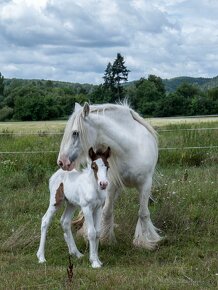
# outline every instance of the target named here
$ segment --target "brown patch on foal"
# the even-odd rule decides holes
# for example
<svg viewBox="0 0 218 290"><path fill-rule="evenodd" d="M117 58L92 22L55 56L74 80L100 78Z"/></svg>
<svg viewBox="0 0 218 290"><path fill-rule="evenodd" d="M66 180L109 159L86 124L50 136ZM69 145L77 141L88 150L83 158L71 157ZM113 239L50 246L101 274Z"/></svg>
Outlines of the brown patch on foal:
<svg viewBox="0 0 218 290"><path fill-rule="evenodd" d="M98 168L97 164L93 161L92 160L91 167L93 169L94 173L95 179L98 180L97 174L98 170Z"/></svg>
<svg viewBox="0 0 218 290"><path fill-rule="evenodd" d="M55 202L54 206L58 206L61 205L61 204L65 197L64 194L64 188L63 183L61 183L56 191L56 193L55 197L56 203Z"/></svg>

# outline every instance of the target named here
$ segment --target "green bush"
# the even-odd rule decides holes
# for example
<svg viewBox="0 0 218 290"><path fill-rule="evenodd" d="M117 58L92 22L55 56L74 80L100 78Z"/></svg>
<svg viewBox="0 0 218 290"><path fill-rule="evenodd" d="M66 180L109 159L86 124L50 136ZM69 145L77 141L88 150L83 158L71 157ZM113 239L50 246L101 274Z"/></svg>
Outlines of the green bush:
<svg viewBox="0 0 218 290"><path fill-rule="evenodd" d="M13 115L13 109L10 107L6 106L1 109L0 110L0 121L5 121L11 119Z"/></svg>

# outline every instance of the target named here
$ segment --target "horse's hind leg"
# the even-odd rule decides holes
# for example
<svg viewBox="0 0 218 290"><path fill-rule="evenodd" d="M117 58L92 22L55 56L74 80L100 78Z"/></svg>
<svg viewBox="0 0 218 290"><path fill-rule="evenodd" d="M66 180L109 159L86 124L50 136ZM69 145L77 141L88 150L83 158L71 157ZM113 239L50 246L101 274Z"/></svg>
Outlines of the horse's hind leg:
<svg viewBox="0 0 218 290"><path fill-rule="evenodd" d="M46 236L48 228L52 220L53 215L54 215L58 208L53 205L51 203L47 210L45 214L42 219L41 228L41 235L39 248L37 252L37 256L40 264L46 261L44 256L45 248Z"/></svg>
<svg viewBox="0 0 218 290"><path fill-rule="evenodd" d="M157 229L153 224L150 218L150 213L148 207L149 198L152 184L152 176L149 176L143 186L139 187L140 201L140 206L138 216L139 216L138 221L136 227L134 239L133 243L135 246L147 248L147 249L151 250L155 248L157 244L161 239L157 231Z"/></svg>
<svg viewBox="0 0 218 290"><path fill-rule="evenodd" d="M68 246L69 252L70 254L74 254L77 258L79 258L83 256L83 254L81 254L77 248L77 247L74 240L71 229L71 222L74 209L74 206L69 204L68 203L63 214L61 218L61 224L64 231L64 237L66 242Z"/></svg>

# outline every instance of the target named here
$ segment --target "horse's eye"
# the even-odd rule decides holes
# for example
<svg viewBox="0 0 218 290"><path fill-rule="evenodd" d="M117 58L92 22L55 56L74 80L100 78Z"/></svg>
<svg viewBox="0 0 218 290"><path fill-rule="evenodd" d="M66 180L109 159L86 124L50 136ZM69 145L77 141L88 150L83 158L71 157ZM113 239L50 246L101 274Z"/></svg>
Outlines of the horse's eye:
<svg viewBox="0 0 218 290"><path fill-rule="evenodd" d="M72 136L74 137L78 137L79 136L79 132L75 130L75 131L72 132Z"/></svg>

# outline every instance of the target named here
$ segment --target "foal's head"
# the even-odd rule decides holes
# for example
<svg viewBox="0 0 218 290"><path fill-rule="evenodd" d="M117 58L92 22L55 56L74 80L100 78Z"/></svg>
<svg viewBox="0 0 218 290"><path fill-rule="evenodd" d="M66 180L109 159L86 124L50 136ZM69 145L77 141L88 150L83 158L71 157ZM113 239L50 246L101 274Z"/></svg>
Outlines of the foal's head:
<svg viewBox="0 0 218 290"><path fill-rule="evenodd" d="M109 146L105 152L101 151L103 150L97 150L95 153L92 147L89 150L89 156L92 162L91 165L91 167L93 171L97 182L99 187L101 190L105 190L107 188L108 184L107 173L109 166L107 159L110 157L111 150Z"/></svg>

